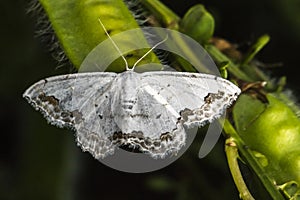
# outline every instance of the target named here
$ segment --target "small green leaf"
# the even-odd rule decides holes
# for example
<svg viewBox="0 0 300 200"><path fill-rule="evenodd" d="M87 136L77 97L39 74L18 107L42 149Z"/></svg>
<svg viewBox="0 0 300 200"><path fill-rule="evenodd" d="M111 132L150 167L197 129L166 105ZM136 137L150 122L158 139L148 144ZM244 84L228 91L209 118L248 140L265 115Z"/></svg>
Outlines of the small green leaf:
<svg viewBox="0 0 300 200"><path fill-rule="evenodd" d="M222 62L219 64L219 68L221 76L226 79L228 78L228 74L227 67L229 67L229 62L227 61L223 61L225 62Z"/></svg>
<svg viewBox="0 0 300 200"><path fill-rule="evenodd" d="M270 38L270 36L268 35L264 35L260 37L259 37L256 42L252 45L244 57L244 58L241 65L245 65L249 63L262 48L269 42Z"/></svg>

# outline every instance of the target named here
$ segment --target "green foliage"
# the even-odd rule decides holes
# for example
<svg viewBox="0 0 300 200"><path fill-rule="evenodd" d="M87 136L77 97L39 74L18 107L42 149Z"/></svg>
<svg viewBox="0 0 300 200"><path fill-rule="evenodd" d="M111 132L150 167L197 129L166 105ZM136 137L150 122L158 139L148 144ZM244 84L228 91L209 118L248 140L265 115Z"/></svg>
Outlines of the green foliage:
<svg viewBox="0 0 300 200"><path fill-rule="evenodd" d="M122 0L106 1L108 0L91 0L87 1L69 0L39 0L44 9L59 41L62 46L65 53L74 66L78 69L84 59L92 49L98 45L102 41L107 39L107 36L97 20L100 18L103 22L110 35L112 35L131 29L140 27ZM132 66L135 62L138 59L145 54L145 50L136 50L131 58L127 58L129 65ZM123 71L125 67L124 63L121 59L112 64L108 71ZM153 54L147 57L151 62L157 62L157 57ZM126 42L130 43L130 40ZM146 39L144 42L147 43Z"/></svg>

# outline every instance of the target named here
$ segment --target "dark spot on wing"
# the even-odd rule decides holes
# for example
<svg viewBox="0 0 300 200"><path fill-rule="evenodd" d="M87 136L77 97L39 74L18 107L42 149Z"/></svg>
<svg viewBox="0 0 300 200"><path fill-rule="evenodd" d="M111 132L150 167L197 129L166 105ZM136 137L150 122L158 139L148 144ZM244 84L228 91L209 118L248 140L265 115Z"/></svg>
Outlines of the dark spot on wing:
<svg viewBox="0 0 300 200"><path fill-rule="evenodd" d="M46 79L44 79L44 85L48 83L48 80Z"/></svg>
<svg viewBox="0 0 300 200"><path fill-rule="evenodd" d="M74 118L75 116L75 122L78 123L82 121L83 119L82 113L77 110L71 112L73 116Z"/></svg>
<svg viewBox="0 0 300 200"><path fill-rule="evenodd" d="M164 133L159 136L161 137L154 139L155 138L144 137L144 136L143 132L139 131L134 131L130 133L115 132L111 137L108 138L115 144L116 144L121 148L127 151L134 152L142 153L146 152L157 151L161 146L163 141L172 141L173 139L169 132Z"/></svg>
<svg viewBox="0 0 300 200"><path fill-rule="evenodd" d="M54 106L54 112L58 113L59 111L60 113L60 109L57 105L55 108Z"/></svg>
<svg viewBox="0 0 300 200"><path fill-rule="evenodd" d="M208 95L204 97L204 99L205 103L210 104L211 103L213 99L212 98L211 93L208 93Z"/></svg>
<svg viewBox="0 0 300 200"><path fill-rule="evenodd" d="M205 97L204 98L205 103L210 104L216 100L214 99L219 99L223 98L224 94L224 92L222 91L218 91L218 93L207 93L209 94Z"/></svg>
<svg viewBox="0 0 300 200"><path fill-rule="evenodd" d="M61 114L62 117L64 118L69 116L70 114L67 112L63 111Z"/></svg>
<svg viewBox="0 0 300 200"><path fill-rule="evenodd" d="M48 97L43 91L36 96L35 95L32 99L28 98L28 101L42 113L49 123L55 125L59 127L63 127L74 128L74 123L79 123L83 120L82 115L78 110L71 111L67 110L61 105L60 100L59 98L49 95Z"/></svg>
<svg viewBox="0 0 300 200"><path fill-rule="evenodd" d="M135 104L136 102L136 100L125 100L122 102L126 103L128 103Z"/></svg>
<svg viewBox="0 0 300 200"><path fill-rule="evenodd" d="M45 93L40 93L38 96L38 97L42 102L46 102L54 106L58 106L59 104L59 100L57 99L53 96L46 96Z"/></svg>
<svg viewBox="0 0 300 200"><path fill-rule="evenodd" d="M191 110L187 108L183 109L185 110L180 111L180 113L178 114L180 114L182 119L185 121L186 121L188 120L188 116L193 114L192 110Z"/></svg>
<svg viewBox="0 0 300 200"><path fill-rule="evenodd" d="M149 116L145 114L131 114L130 117L133 118L137 118L135 117L142 118L149 118Z"/></svg>
<svg viewBox="0 0 300 200"><path fill-rule="evenodd" d="M123 108L126 110L131 110L133 107L133 105L122 105L122 109Z"/></svg>
<svg viewBox="0 0 300 200"><path fill-rule="evenodd" d="M170 133L163 133L163 135L162 133L160 137L161 141L167 140L165 141L171 141L174 139L168 134Z"/></svg>

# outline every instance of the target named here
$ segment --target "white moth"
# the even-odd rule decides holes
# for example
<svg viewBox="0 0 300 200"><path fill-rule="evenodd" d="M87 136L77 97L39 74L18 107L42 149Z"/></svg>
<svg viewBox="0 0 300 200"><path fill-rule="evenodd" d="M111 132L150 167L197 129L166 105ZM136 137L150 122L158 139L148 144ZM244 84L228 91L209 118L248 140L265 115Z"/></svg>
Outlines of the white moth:
<svg viewBox="0 0 300 200"><path fill-rule="evenodd" d="M69 127L75 130L77 141L84 151L89 151L96 159L101 158L113 153L116 146L127 145L138 149L143 152L148 153L153 157L161 157L178 152L185 143L186 134L183 126L190 128L194 126L201 126L219 117L224 111L236 98L240 91L238 87L226 80L212 75L196 73L170 72L163 71L139 73L130 70L119 74L106 72L81 73L64 75L47 78L36 83L28 89L23 95L34 108L42 112L49 123L61 127Z"/></svg>
<svg viewBox="0 0 300 200"><path fill-rule="evenodd" d="M97 160L113 153L116 147L125 146L136 149L155 158L163 158L167 155L177 153L185 143L186 139L185 128L199 127L211 122L222 115L225 110L237 97L240 92L239 88L230 82L217 76L207 74L180 72L158 71L139 73L134 72L134 68L128 69L124 73L94 72L71 74L57 76L44 79L36 83L26 90L23 96L35 109L40 111L50 124L63 128L66 127L74 129L78 145L85 151L89 151Z"/></svg>

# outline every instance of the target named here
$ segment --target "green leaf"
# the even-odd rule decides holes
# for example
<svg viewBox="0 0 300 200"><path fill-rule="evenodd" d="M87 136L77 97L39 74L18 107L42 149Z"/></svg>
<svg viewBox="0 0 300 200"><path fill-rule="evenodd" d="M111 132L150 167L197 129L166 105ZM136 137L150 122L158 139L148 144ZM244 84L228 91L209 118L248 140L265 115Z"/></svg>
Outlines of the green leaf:
<svg viewBox="0 0 300 200"><path fill-rule="evenodd" d="M111 36L112 35L131 29L139 27L136 21L122 0L106 1L108 0L89 0L85 1L71 0L40 0L41 3L49 19L57 37L66 55L77 69L79 68L82 62L89 52L101 42L107 39L107 35L105 34L103 29L100 25L98 19L100 18ZM124 62L120 59L112 64L108 70L109 71L122 71L125 67ZM132 55L132 57L127 59L130 66L146 52L145 50L137 50ZM154 54L151 54L149 58L150 62L158 60ZM145 43L147 43L145 38Z"/></svg>

